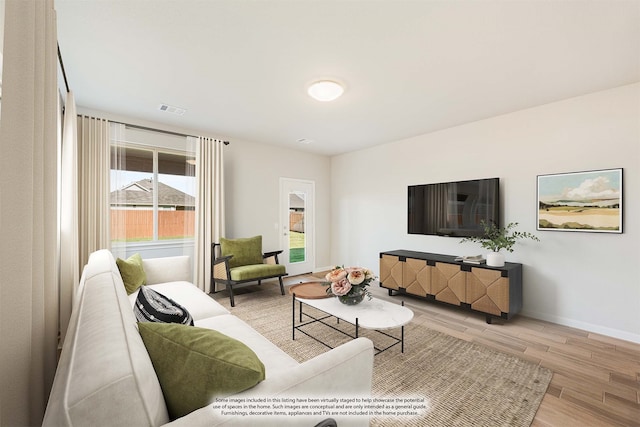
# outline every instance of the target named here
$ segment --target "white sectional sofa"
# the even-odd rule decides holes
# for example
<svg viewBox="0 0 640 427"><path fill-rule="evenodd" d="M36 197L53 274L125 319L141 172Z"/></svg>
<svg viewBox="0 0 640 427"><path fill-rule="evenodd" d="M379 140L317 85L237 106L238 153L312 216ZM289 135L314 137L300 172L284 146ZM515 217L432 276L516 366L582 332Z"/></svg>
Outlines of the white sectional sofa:
<svg viewBox="0 0 640 427"><path fill-rule="evenodd" d="M84 270L48 404L43 425L50 426L173 426L280 425L313 426L327 416L283 417L227 416L210 404L175 420L170 420L162 389L138 329L132 306L136 294L128 296L111 251L101 250L92 254ZM191 283L190 261L188 256L143 260L148 286L178 302L190 312L197 327L213 329L247 344L265 366L266 378L254 387L232 396L261 398L282 396L319 397L352 396L367 397L371 392L373 361L373 347L371 341L361 338L354 340L303 363L296 361ZM368 425L368 418L333 416L340 426Z"/></svg>

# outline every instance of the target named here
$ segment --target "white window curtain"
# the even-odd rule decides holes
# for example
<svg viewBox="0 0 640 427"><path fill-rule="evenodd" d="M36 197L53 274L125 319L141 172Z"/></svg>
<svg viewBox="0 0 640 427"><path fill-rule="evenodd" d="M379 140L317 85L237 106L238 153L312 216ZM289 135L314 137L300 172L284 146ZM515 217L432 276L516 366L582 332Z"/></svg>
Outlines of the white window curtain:
<svg viewBox="0 0 640 427"><path fill-rule="evenodd" d="M60 330L60 346L64 341L82 270L88 259L89 254L96 250L109 247L109 208L108 199L109 177L109 126L106 120L84 116L78 117L73 93L69 91L66 96L61 158L60 189L60 256L59 296L60 312L59 318Z"/></svg>
<svg viewBox="0 0 640 427"><path fill-rule="evenodd" d="M110 122L110 162L109 169L124 169L123 163L126 162L126 158L121 154L124 152L124 142L126 139L126 128L124 124L115 122ZM116 176L112 182L110 180L109 197L110 226L117 230L127 227L125 218L121 215L111 213L111 202L120 202L117 192L114 200L111 200L112 185L120 186L119 180ZM127 249L126 245L118 245L111 242L111 249L114 257L125 259L127 258ZM118 232L115 230L115 236L110 234L110 238L118 238ZM113 155L111 152L112 147L115 147Z"/></svg>
<svg viewBox="0 0 640 427"><path fill-rule="evenodd" d="M72 92L67 92L65 104L63 132L61 151L60 200L60 281L59 285L60 301L60 346L64 341L80 276L83 265L79 258L79 223L78 200L78 159L77 120L75 100Z"/></svg>
<svg viewBox="0 0 640 427"><path fill-rule="evenodd" d="M224 185L223 154L224 142L216 139L200 137L196 145L196 178L197 182L195 244L194 281L198 287L208 293L218 291L217 287L211 290L211 244L219 241L220 237L224 237L225 229L224 206Z"/></svg>
<svg viewBox="0 0 640 427"><path fill-rule="evenodd" d="M56 23L53 0L5 1L3 66L2 123L0 131L0 234L2 241L0 248L0 373L0 426L40 425L55 372L58 323L58 230L57 172L58 156L58 115Z"/></svg>
<svg viewBox="0 0 640 427"><path fill-rule="evenodd" d="M110 191L110 128L107 120L82 115L78 119L78 157L79 161L78 178L79 189L78 194L79 224L79 265L83 266L87 263L90 253L100 249L110 249L110 203L109 199Z"/></svg>

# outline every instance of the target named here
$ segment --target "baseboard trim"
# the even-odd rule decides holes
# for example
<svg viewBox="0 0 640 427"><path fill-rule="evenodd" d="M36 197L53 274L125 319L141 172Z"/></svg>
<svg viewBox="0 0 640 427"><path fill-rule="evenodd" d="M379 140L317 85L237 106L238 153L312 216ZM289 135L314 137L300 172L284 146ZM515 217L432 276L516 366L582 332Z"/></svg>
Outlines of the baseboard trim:
<svg viewBox="0 0 640 427"><path fill-rule="evenodd" d="M318 267L313 270L313 273L315 273L329 271L333 270L336 267L334 266L328 266L326 267Z"/></svg>
<svg viewBox="0 0 640 427"><path fill-rule="evenodd" d="M524 316L557 324L583 330L618 339L640 344L640 334L636 334L629 332L581 321L547 314L524 310L520 312Z"/></svg>

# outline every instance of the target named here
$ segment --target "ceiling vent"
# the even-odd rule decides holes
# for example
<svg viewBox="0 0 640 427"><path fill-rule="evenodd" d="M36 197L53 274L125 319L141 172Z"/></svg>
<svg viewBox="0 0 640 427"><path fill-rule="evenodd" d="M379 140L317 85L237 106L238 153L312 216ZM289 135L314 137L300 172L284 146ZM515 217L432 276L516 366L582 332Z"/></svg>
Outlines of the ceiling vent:
<svg viewBox="0 0 640 427"><path fill-rule="evenodd" d="M158 108L161 112L162 111L182 116L183 115L185 114L187 110L183 108L173 106L166 104L160 104Z"/></svg>

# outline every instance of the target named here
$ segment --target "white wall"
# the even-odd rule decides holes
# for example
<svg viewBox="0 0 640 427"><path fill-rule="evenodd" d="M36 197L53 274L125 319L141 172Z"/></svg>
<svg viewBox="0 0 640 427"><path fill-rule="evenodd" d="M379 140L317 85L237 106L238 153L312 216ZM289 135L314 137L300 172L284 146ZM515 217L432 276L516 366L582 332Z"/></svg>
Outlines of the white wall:
<svg viewBox="0 0 640 427"><path fill-rule="evenodd" d="M459 245L459 238L407 235L407 185L498 176L501 180L502 222L520 222L520 230L536 233L541 243L527 241L517 244L514 253L507 253L507 261L524 263L524 315L634 341L640 342L640 215L640 84L634 84L521 111L351 153L332 158L331 216L332 230L331 263L360 264L378 271L378 256L381 251L404 249L447 254L475 254L483 251L478 245L469 244ZM536 175L569 172L624 167L624 234L545 231L536 231Z"/></svg>

